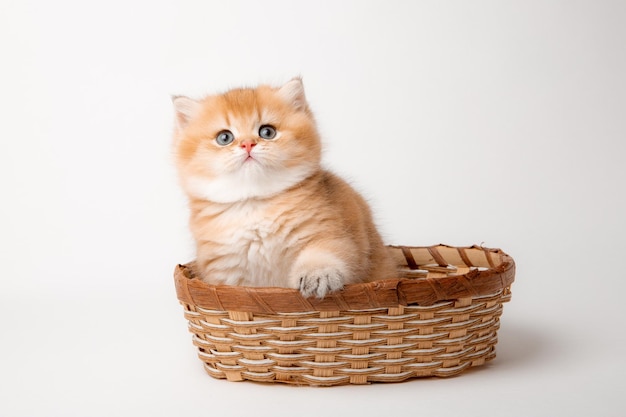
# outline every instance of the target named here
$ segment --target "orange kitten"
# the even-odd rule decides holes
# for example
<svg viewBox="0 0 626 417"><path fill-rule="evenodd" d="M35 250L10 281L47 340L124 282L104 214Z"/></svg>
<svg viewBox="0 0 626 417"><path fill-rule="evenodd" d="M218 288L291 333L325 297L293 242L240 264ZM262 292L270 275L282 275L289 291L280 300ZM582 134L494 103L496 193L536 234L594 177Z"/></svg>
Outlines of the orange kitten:
<svg viewBox="0 0 626 417"><path fill-rule="evenodd" d="M293 79L278 89L263 85L255 89L236 89L198 101L185 97L173 98L176 113L175 154L181 184L189 199L191 212L190 227L197 244L197 265L203 280L213 284L286 287L299 289L303 295L323 297L327 292L341 289L345 284L394 277L395 270L373 222L367 202L344 181L320 167L321 144L313 117L306 101L301 79Z"/></svg>

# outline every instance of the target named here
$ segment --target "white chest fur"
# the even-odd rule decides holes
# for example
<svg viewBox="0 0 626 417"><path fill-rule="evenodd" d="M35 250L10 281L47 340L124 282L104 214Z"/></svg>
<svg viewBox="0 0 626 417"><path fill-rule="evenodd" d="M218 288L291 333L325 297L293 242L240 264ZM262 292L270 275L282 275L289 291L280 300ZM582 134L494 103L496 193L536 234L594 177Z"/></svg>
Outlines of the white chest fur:
<svg viewBox="0 0 626 417"><path fill-rule="evenodd" d="M228 285L269 286L285 286L291 267L289 252L297 238L292 232L294 226L288 219L271 209L266 203L257 201L248 201L232 205L218 215L211 216L212 220L206 231L210 236L210 253L204 254L214 259L209 274L218 281Z"/></svg>

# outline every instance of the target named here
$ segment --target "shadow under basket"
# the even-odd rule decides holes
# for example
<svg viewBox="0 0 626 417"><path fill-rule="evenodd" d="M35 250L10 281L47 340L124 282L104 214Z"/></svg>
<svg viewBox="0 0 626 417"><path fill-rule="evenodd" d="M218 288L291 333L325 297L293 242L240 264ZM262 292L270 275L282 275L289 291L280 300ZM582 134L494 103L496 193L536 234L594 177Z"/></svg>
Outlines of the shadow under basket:
<svg viewBox="0 0 626 417"><path fill-rule="evenodd" d="M503 302L510 301L510 287L514 280L515 266L513 259L499 249L439 245L427 247L387 247L399 268L398 278L348 285L343 290L328 294L324 299L304 298L296 289L210 285L196 278L194 262L175 268L176 291L205 370L213 377L236 381L246 380L322 386L379 382L398 382L417 377L450 377L493 359Z"/></svg>

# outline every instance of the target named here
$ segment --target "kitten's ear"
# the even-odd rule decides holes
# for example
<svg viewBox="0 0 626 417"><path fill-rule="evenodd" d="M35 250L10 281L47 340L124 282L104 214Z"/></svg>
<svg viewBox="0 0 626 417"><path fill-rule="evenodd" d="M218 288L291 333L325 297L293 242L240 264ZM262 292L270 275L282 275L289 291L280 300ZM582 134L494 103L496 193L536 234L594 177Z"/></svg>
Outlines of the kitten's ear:
<svg viewBox="0 0 626 417"><path fill-rule="evenodd" d="M196 114L199 108L199 104L196 100L183 96L172 96L172 101L174 106L176 119L176 126L178 130L185 128L185 127L193 116Z"/></svg>
<svg viewBox="0 0 626 417"><path fill-rule="evenodd" d="M305 96L303 83L301 78L294 78L279 88L278 93L284 100L291 104L295 107L299 109L307 109L307 104Z"/></svg>

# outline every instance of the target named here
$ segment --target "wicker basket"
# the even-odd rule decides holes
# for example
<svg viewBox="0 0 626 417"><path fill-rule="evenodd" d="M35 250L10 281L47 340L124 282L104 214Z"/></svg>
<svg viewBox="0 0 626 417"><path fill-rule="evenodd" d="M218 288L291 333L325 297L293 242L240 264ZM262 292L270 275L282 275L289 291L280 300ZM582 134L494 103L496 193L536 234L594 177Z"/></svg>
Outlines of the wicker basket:
<svg viewBox="0 0 626 417"><path fill-rule="evenodd" d="M209 285L195 278L194 264L178 265L175 271L176 290L201 360L207 372L213 377L236 381L246 380L324 386L378 382L399 382L410 378L431 376L446 377L456 375L471 367L480 365L494 358L502 304L510 299L510 286L514 280L515 266L512 258L500 250L474 246L462 248L440 245L428 247L388 247L400 268L400 278L351 285L322 299L303 298L296 289L219 286Z"/></svg>

